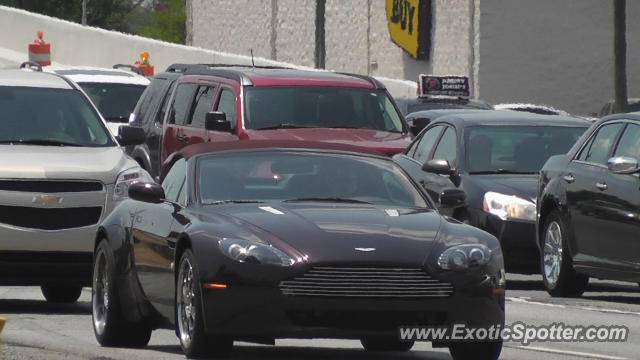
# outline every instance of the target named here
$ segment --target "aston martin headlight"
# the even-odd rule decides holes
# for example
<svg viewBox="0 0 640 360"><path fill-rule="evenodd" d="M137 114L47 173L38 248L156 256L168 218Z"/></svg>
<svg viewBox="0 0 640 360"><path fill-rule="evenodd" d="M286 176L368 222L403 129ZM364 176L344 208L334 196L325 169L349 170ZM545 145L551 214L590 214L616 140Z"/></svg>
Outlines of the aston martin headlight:
<svg viewBox="0 0 640 360"><path fill-rule="evenodd" d="M225 238L219 241L219 247L224 255L239 262L258 264L265 264L283 266L290 266L296 262L282 251L268 244L246 240Z"/></svg>
<svg viewBox="0 0 640 360"><path fill-rule="evenodd" d="M515 196L492 192L487 192L484 196L483 207L484 211L497 216L503 220L509 220L514 219L519 220L532 221L536 221L536 206L534 203Z"/></svg>
<svg viewBox="0 0 640 360"><path fill-rule="evenodd" d="M145 170L140 167L134 167L123 171L119 174L115 183L114 189L113 200L116 201L120 201L128 198L128 190L130 185L136 182L147 182L152 183L154 181L150 174Z"/></svg>
<svg viewBox="0 0 640 360"><path fill-rule="evenodd" d="M470 244L466 245L459 245L447 249L438 257L438 266L445 270L453 270L464 269L482 266L488 263L491 257L491 251L487 246L480 244Z"/></svg>

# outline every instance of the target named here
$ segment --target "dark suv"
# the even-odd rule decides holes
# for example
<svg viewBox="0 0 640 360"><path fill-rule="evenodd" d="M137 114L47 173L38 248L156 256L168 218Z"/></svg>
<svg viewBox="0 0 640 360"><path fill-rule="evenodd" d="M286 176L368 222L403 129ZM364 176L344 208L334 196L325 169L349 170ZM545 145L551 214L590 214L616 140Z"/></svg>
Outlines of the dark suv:
<svg viewBox="0 0 640 360"><path fill-rule="evenodd" d="M640 245L638 238L640 219L639 161L640 157L640 112L606 117L594 124L567 154L551 157L541 171L537 198L538 244L541 250L541 270L545 286L552 296L580 296L586 288L589 277L635 282L640 282L640 268L638 260Z"/></svg>
<svg viewBox="0 0 640 360"><path fill-rule="evenodd" d="M147 129L148 137L147 144L132 150L132 156L140 161L152 174L157 175L160 165L168 156L187 145L203 142L241 140L307 140L346 143L363 147L390 155L403 151L410 142L411 136L405 121L383 84L371 77L323 71L309 71L272 67L254 67L243 65L192 65L176 64L169 67L166 73L157 76L141 99L135 111L136 122Z"/></svg>

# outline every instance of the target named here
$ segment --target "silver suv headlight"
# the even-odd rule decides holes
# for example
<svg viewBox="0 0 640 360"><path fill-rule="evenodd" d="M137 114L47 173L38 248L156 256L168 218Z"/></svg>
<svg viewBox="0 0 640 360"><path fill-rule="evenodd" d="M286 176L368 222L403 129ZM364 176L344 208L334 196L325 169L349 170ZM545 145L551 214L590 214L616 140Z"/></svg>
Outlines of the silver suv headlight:
<svg viewBox="0 0 640 360"><path fill-rule="evenodd" d="M219 247L224 255L236 261L246 263L275 265L287 267L292 265L296 262L282 251L268 244L240 239L226 238L219 241Z"/></svg>
<svg viewBox="0 0 640 360"><path fill-rule="evenodd" d="M134 167L121 172L118 176L115 183L114 189L113 200L116 201L120 201L128 198L128 190L130 185L137 182L144 182L153 183L154 181L150 174L145 170L138 166L139 167Z"/></svg>

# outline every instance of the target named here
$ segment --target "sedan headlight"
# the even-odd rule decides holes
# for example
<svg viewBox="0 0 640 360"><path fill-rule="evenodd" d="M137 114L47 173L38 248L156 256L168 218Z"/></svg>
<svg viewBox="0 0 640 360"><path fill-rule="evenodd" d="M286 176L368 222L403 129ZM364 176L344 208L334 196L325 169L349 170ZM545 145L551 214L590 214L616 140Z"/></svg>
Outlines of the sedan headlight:
<svg viewBox="0 0 640 360"><path fill-rule="evenodd" d="M459 245L447 249L438 257L438 266L445 270L456 270L477 267L487 264L491 257L491 251L487 246L480 244L469 244L467 245Z"/></svg>
<svg viewBox="0 0 640 360"><path fill-rule="evenodd" d="M147 182L152 183L154 181L150 174L145 170L140 167L134 167L124 171L119 174L115 183L114 189L113 200L116 201L120 201L128 198L128 190L130 185L136 182Z"/></svg>
<svg viewBox="0 0 640 360"><path fill-rule="evenodd" d="M263 243L246 240L225 238L219 241L219 247L223 254L230 258L239 262L258 264L265 264L283 266L292 266L295 262L292 258L280 250L270 245Z"/></svg>
<svg viewBox="0 0 640 360"><path fill-rule="evenodd" d="M493 192L488 192L484 194L483 207L484 211L497 216L503 220L509 220L513 219L531 221L536 221L536 206L533 202L525 200L516 196L509 195Z"/></svg>

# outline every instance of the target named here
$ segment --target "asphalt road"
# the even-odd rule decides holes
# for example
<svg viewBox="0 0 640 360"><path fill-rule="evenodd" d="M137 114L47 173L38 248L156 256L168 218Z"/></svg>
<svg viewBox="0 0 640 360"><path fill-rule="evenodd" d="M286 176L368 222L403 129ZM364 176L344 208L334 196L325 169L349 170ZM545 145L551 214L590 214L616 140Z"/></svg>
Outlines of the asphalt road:
<svg viewBox="0 0 640 360"><path fill-rule="evenodd" d="M640 288L627 284L599 281L593 283L583 299L551 299L543 290L539 277L510 275L507 308L507 324L519 321L538 326L560 321L568 325L627 325L630 329L629 341L625 343L535 343L525 347L513 342L507 343L501 359L537 360L552 359L607 359L612 360L637 359L640 349ZM149 347L142 349L103 348L97 345L92 331L90 311L90 289L85 289L79 303L70 305L51 305L44 301L37 287L0 287L0 314L6 315L8 319L5 329L0 336L0 359L51 359L55 360L92 359L98 360L117 359L183 359L175 333L165 330L154 331ZM442 349L432 349L429 343L418 343L409 354L373 354L364 352L357 341L317 339L313 340L278 340L275 346L269 346L237 343L231 359L304 359L308 360L325 359L424 359L438 360L451 359L447 351Z"/></svg>

